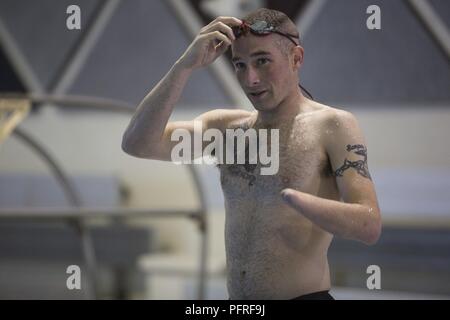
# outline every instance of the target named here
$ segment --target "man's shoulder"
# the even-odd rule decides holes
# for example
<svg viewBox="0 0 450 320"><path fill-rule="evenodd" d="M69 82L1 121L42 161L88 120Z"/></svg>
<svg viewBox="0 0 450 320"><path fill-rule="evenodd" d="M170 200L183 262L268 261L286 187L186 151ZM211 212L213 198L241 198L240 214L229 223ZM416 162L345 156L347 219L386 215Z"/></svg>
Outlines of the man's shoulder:
<svg viewBox="0 0 450 320"><path fill-rule="evenodd" d="M355 115L351 112L340 108L325 106L322 111L317 113L317 121L314 126L319 134L320 143L326 148L330 145L335 145L341 143L344 145L348 144L349 137L354 137L362 135L358 121Z"/></svg>
<svg viewBox="0 0 450 320"><path fill-rule="evenodd" d="M336 142L339 137L344 136L347 130L353 131L354 128L358 126L358 122L355 116L349 111L335 107L317 103L314 111L310 114L312 115L311 120L314 131L320 138L321 143L326 144L332 141Z"/></svg>
<svg viewBox="0 0 450 320"><path fill-rule="evenodd" d="M349 111L340 108L318 103L315 103L314 109L313 109L312 113L317 119L319 121L325 126L326 126L338 123L342 121L356 120L356 117Z"/></svg>

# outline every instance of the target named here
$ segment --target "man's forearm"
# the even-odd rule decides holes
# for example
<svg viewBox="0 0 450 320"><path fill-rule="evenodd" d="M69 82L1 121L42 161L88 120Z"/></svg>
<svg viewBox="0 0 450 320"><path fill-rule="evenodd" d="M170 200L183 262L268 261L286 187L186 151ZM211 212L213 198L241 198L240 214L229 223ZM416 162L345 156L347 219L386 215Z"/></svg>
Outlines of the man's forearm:
<svg viewBox="0 0 450 320"><path fill-rule="evenodd" d="M145 149L159 142L175 105L178 101L187 82L192 72L190 68L185 68L181 62L177 61L169 71L142 101L139 105L131 120L129 125L124 134L122 144L122 149L135 153L145 153L150 151Z"/></svg>
<svg viewBox="0 0 450 320"><path fill-rule="evenodd" d="M380 216L377 208L372 208L368 206L359 204L347 203L322 198L309 194L293 190L287 190L282 193L283 198L298 211L313 222L326 231L338 236L363 242L367 244L372 244L376 242L379 236L381 228Z"/></svg>

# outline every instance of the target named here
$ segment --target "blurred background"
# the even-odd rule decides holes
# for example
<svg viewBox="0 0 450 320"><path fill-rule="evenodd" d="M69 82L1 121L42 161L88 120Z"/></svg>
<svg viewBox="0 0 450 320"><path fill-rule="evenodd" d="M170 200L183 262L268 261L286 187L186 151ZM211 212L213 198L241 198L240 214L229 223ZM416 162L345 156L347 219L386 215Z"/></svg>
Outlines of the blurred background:
<svg viewBox="0 0 450 320"><path fill-rule="evenodd" d="M409 299L450 298L450 99L449 31L450 2L443 0L339 0L255 1L247 0L37 0L0 0L0 299L226 299L224 236L224 210L218 170L207 166L184 166L133 158L123 153L120 146L122 135L136 106L182 54L200 28L219 15L242 16L259 7L278 9L288 14L298 26L305 51L305 60L300 73L301 82L319 102L352 112L358 119L365 135L368 148L368 161L383 216L383 232L378 244L370 246L335 238L329 252L333 288L330 292L338 299ZM170 119L189 119L214 108L252 108L235 79L227 57L222 57L207 69L195 71ZM381 290L368 290L366 284L369 265L378 265L381 271ZM380 6L381 30L369 30L366 25L369 5ZM69 290L66 285L70 264L81 267L81 289ZM80 8L80 29L68 30L67 21L74 11L66 12L71 4Z"/></svg>

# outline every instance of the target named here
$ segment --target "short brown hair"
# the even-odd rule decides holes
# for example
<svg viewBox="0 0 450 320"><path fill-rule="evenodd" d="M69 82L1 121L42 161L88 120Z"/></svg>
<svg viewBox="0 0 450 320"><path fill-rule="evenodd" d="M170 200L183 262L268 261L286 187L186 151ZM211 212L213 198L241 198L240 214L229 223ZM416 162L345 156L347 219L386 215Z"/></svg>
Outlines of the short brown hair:
<svg viewBox="0 0 450 320"><path fill-rule="evenodd" d="M282 31L282 32L294 35L298 38L300 44L299 33L296 26L292 20L284 13L276 10L264 8L260 8L250 13L241 19L250 25L259 20L265 21L272 26L278 31Z"/></svg>

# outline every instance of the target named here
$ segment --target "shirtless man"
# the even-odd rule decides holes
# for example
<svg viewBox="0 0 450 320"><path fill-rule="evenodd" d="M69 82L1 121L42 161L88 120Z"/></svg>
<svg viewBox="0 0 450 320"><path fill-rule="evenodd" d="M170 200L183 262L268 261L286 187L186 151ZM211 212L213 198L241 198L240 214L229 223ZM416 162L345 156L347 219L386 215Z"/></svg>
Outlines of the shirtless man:
<svg viewBox="0 0 450 320"><path fill-rule="evenodd" d="M211 110L194 119L202 121L203 129L216 128L223 132L228 128L279 129L279 169L276 175L260 175L260 165L219 165L226 212L225 235L227 266L227 285L230 299L300 299L305 298L332 299L328 292L331 287L327 251L334 235L363 242L369 245L377 241L381 231L381 217L375 190L368 170L367 153L363 134L354 115L349 112L321 104L305 97L300 89L298 72L303 62L304 49L300 46L295 24L281 12L260 8L242 20L232 17L219 17L203 28L184 53L164 77L143 100L137 109L123 137L122 147L125 152L136 157L170 161L172 148L179 142L170 139L173 131L181 127L193 133L194 121L167 122L190 76L195 69L207 66L231 46L233 63L238 81L256 110L252 112L241 110Z"/></svg>

